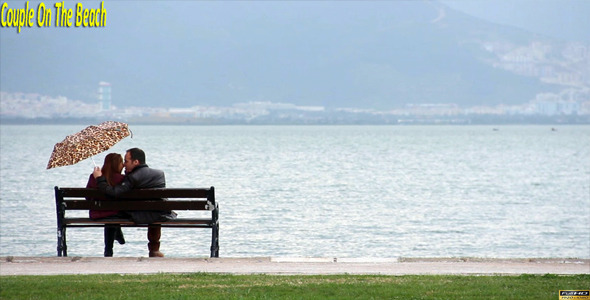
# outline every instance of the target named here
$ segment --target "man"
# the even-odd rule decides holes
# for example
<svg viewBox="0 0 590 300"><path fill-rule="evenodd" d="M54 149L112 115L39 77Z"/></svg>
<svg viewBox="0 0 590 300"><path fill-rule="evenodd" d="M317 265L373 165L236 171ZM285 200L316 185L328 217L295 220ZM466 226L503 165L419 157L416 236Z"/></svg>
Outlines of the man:
<svg viewBox="0 0 590 300"><path fill-rule="evenodd" d="M94 168L93 176L96 178L98 189L110 196L119 197L124 193L133 189L154 188L166 188L165 176L163 171L150 168L145 162L145 155L144 151L138 148L133 148L126 151L124 158L124 164L126 176L121 184L114 186L108 184L99 167ZM125 213L130 215L134 222L141 224L148 224L159 221L176 218L176 214L171 211L129 211ZM161 226L148 226L148 241L149 257L164 257L163 253L159 251L160 244L161 230Z"/></svg>

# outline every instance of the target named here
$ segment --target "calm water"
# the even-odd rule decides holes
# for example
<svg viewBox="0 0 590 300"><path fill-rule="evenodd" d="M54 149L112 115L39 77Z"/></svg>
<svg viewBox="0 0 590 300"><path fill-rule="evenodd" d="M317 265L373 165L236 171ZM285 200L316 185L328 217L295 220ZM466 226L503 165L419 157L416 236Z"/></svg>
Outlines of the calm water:
<svg viewBox="0 0 590 300"><path fill-rule="evenodd" d="M146 151L149 166L165 170L169 187L215 187L220 207L221 256L359 257L368 258L466 256L489 257L590 257L590 126L559 126L555 132L547 126L500 126L496 132L491 126L259 126L131 126L134 136L117 144L111 151L122 153L128 148L138 146ZM73 166L45 170L53 145L84 126L3 126L1 130L0 256L55 256L56 252L54 186L85 186L93 163L88 159ZM162 249L168 256L181 257L209 256L210 234L209 230L163 229ZM68 234L69 256L102 256L102 229L69 229ZM145 229L125 229L127 245L115 247L115 256L147 256ZM94 158L101 165L104 153Z"/></svg>

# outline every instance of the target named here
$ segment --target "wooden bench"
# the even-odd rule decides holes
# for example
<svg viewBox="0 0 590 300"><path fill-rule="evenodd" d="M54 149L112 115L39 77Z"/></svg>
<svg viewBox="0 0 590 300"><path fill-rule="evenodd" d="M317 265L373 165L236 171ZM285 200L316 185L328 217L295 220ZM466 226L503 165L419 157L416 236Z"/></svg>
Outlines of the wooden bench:
<svg viewBox="0 0 590 300"><path fill-rule="evenodd" d="M219 257L219 232L218 205L215 201L214 188L177 188L143 189L133 190L125 194L118 199L114 199L99 201L85 199L88 198L105 198L104 194L97 189L83 188L62 188L55 186L55 192L57 219L57 256L67 256L66 229L78 227L103 227L110 225L118 224L124 227L147 227L151 225L157 225L162 227L183 228L212 228L212 234L210 252L210 257ZM149 224L137 224L129 219L91 219L87 217L67 217L66 211L85 211L88 217L88 210L117 210L121 211L142 210L174 210L180 214L177 219ZM181 210L196 211L211 211L211 218L181 218ZM166 198L169 200L152 200L156 198Z"/></svg>

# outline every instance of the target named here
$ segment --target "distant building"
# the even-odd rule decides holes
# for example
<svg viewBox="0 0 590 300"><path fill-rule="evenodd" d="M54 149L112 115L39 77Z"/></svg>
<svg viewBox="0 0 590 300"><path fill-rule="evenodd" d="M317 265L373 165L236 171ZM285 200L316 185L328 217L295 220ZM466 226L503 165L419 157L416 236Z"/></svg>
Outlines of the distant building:
<svg viewBox="0 0 590 300"><path fill-rule="evenodd" d="M574 101L561 101L559 102L558 103L558 109L559 113L566 115L573 115L578 114L579 109L580 111L580 104Z"/></svg>
<svg viewBox="0 0 590 300"><path fill-rule="evenodd" d="M107 111L111 110L111 84L107 82L101 82L100 81L99 86L98 96L100 104L100 110L103 111Z"/></svg>
<svg viewBox="0 0 590 300"><path fill-rule="evenodd" d="M537 114L546 116L567 115L576 115L583 114L582 103L584 103L587 95L585 90L578 90L568 89L570 90L565 90L558 94L546 93L537 94L536 99L532 103L534 107L534 112Z"/></svg>

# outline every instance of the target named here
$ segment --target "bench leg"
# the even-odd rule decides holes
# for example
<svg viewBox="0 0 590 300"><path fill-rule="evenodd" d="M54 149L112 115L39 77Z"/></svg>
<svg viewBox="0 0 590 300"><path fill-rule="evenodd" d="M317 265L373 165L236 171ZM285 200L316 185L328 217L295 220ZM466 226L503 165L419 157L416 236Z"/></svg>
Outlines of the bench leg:
<svg viewBox="0 0 590 300"><path fill-rule="evenodd" d="M57 255L58 257L67 256L66 232L66 227L61 227L63 228L58 228L57 233Z"/></svg>
<svg viewBox="0 0 590 300"><path fill-rule="evenodd" d="M218 224L214 224L212 227L212 233L211 252L210 256L213 257L219 257L219 228Z"/></svg>
<svg viewBox="0 0 590 300"><path fill-rule="evenodd" d="M67 242L66 233L66 229L64 226L63 230L63 234L62 239L63 237L63 243L62 247L63 251L63 256L66 257L68 256L67 251Z"/></svg>
<svg viewBox="0 0 590 300"><path fill-rule="evenodd" d="M57 232L57 256L60 257L62 256L62 250L63 248L62 235L61 231L58 227Z"/></svg>

